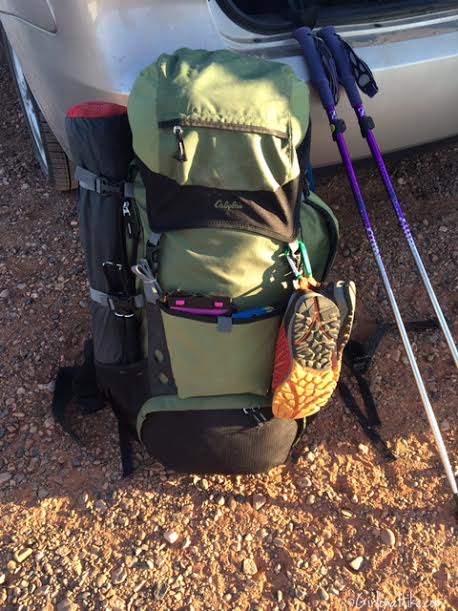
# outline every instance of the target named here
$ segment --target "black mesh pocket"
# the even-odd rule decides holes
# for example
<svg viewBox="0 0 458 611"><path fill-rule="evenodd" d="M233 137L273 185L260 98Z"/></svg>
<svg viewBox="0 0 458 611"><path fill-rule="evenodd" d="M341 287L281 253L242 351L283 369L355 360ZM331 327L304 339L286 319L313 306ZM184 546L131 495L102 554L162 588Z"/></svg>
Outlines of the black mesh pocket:
<svg viewBox="0 0 458 611"><path fill-rule="evenodd" d="M219 410L152 413L147 416L141 431L141 440L150 454L169 468L181 473L228 474L259 473L267 471L285 462L300 431L301 423L297 421L273 418L270 408L261 410L267 421L259 423L254 422L249 409L247 414L242 410Z"/></svg>

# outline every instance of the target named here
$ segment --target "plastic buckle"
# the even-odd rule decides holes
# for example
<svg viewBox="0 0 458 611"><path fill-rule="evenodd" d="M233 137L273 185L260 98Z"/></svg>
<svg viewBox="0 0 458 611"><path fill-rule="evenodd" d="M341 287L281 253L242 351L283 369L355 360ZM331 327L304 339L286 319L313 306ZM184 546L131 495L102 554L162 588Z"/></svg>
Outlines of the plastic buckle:
<svg viewBox="0 0 458 611"><path fill-rule="evenodd" d="M364 116L359 118L359 124L361 132L363 138L366 138L368 133L375 128L375 123L371 116L364 115Z"/></svg>
<svg viewBox="0 0 458 611"><path fill-rule="evenodd" d="M110 295L107 300L109 307L111 311L116 317L121 318L130 318L135 316L135 304L134 297L128 295L119 294L115 295Z"/></svg>
<svg viewBox="0 0 458 611"><path fill-rule="evenodd" d="M330 127L332 135L333 140L336 141L337 139L338 134L344 133L346 130L346 125L344 120L342 119L335 119L330 123Z"/></svg>
<svg viewBox="0 0 458 611"><path fill-rule="evenodd" d="M97 176L95 179L95 192L98 194L103 195L115 193L121 193L121 187L119 183L110 183L105 177L101 176Z"/></svg>

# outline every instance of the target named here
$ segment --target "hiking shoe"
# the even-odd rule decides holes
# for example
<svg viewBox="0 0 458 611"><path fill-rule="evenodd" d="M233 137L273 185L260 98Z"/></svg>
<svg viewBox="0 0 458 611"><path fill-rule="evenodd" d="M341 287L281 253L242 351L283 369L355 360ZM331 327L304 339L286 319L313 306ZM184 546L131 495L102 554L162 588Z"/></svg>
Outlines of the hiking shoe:
<svg viewBox="0 0 458 611"><path fill-rule="evenodd" d="M330 398L337 384L340 373L343 350L350 336L354 316L355 300L355 286L353 282L347 283L341 281L330 285L320 293L311 291L305 293L298 291L293 294L288 304L277 341L272 387L274 394L272 408L273 414L277 417L291 419L304 418L317 412Z"/></svg>

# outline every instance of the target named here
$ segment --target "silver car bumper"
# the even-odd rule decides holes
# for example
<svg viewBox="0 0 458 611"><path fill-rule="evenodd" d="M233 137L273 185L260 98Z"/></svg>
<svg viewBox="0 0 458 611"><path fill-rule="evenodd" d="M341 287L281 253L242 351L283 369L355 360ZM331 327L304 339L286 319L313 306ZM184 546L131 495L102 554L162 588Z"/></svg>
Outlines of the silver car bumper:
<svg viewBox="0 0 458 611"><path fill-rule="evenodd" d="M13 16L15 4L25 6L18 0L7 0L9 14L0 13L6 33L21 62L30 86L51 128L63 146L67 147L64 125L65 112L72 105L87 100L101 99L125 104L132 84L141 69L163 52L171 52L182 46L211 49L230 48L246 53L253 53L290 64L302 78L308 79L305 64L293 39L286 37L261 37L241 29L226 18L211 0L172 0L168 2L132 0L123 3L113 0L73 0L69 2L53 2L53 14L43 2L43 13L39 11L40 1L31 15L23 8ZM379 27L359 25L343 27L338 30L357 50L373 69L380 91L374 99L367 101L367 110L375 117L377 137L384 151L392 151L448 137L458 133L458 10L383 24ZM316 166L338 162L337 150L329 136L326 119L315 96L312 109L313 133L312 161ZM342 95L340 111L348 126L348 140L354 158L367 156L367 149L359 134L351 110ZM5 0L0 0L0 11Z"/></svg>

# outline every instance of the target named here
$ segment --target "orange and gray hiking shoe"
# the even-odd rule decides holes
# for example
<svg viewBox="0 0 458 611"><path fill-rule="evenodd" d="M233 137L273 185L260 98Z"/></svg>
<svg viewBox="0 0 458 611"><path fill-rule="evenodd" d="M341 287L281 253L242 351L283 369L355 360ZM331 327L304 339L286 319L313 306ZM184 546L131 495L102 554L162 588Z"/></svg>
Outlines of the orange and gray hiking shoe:
<svg viewBox="0 0 458 611"><path fill-rule="evenodd" d="M305 293L298 291L292 295L288 304L277 341L272 386L274 394L272 408L273 413L277 418L296 419L310 416L318 411L330 398L338 382L344 348L349 339L354 317L356 289L354 283L341 281L329 285L321 292L310 291Z"/></svg>

